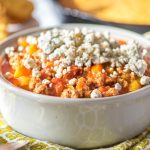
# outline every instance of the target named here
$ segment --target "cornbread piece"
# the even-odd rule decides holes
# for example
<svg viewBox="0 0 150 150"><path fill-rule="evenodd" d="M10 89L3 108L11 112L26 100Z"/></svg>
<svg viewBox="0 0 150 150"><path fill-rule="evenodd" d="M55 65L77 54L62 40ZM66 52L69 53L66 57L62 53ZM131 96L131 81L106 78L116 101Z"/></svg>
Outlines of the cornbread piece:
<svg viewBox="0 0 150 150"><path fill-rule="evenodd" d="M23 22L31 18L33 10L34 9L33 6L32 2L28 0L0 0L0 3L2 3L6 10L6 13L10 20L17 22Z"/></svg>

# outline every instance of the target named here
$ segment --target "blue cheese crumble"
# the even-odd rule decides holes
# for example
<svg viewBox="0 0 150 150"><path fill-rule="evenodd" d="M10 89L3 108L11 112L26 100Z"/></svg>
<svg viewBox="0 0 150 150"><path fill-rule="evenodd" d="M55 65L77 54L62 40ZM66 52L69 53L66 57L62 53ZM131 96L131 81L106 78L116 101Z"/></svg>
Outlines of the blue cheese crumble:
<svg viewBox="0 0 150 150"><path fill-rule="evenodd" d="M42 49L45 54L49 54L48 55L49 60L62 56L64 57L62 61L61 60L59 65L65 66L64 67L64 68L72 64L74 64L79 67L80 67L84 66L89 67L93 64L98 64L103 63L110 62L112 67L119 67L123 65L124 65L126 70L129 69L135 73L137 75L141 77L143 76L147 68L147 64L146 63L143 59L143 54L141 53L141 49L139 45L139 44L134 41L131 40L127 42L128 43L123 45L119 46L115 40L116 39L111 38L110 33L101 33L90 30L84 29L80 29L76 28L72 30L62 30L54 29L41 34L39 38L38 39L38 45L40 49ZM59 69L59 71L57 74L58 77L62 76L62 74Z"/></svg>

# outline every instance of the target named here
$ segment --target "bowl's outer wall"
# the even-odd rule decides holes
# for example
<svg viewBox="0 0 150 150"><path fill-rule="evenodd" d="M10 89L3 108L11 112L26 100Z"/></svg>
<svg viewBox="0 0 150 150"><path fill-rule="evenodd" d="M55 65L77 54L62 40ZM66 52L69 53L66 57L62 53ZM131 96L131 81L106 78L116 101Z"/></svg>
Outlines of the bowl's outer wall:
<svg viewBox="0 0 150 150"><path fill-rule="evenodd" d="M13 127L16 130L26 135L40 139L47 140L61 144L71 146L77 148L87 148L103 146L114 144L114 143L128 139L138 134L144 130L150 123L150 113L149 109L150 103L148 92L146 95L139 95L125 99L120 100L120 102L114 103L113 101L109 103L101 103L101 101L90 103L72 103L62 103L61 105L56 103L41 103L33 99L29 100L24 96L17 95L17 93L14 93L2 87L0 90L0 97L1 95L0 103L1 111L7 123Z"/></svg>
<svg viewBox="0 0 150 150"><path fill-rule="evenodd" d="M6 122L19 132L29 136L44 140L55 142L59 144L65 145L77 148L88 148L104 146L113 144L130 138L138 134L144 130L150 123L150 113L149 109L150 105L150 94L149 89L143 91L143 92L125 96L121 98L117 96L114 101L109 101L99 100L91 101L77 102L72 99L72 102L65 102L56 100L57 103L49 101L42 102L42 97L30 97L25 94L20 95L19 91L14 93L11 89L1 85L0 92L0 109L3 115ZM121 36L126 39L134 38L148 47L148 43L144 39L126 31L125 32L113 28L109 28L113 34L113 35L117 37ZM1 50L5 47L10 45L16 41L16 37L6 42L1 45ZM89 25L88 27L103 31L104 30L109 29L102 26L97 26ZM66 25L65 28L70 28L76 26L83 26L81 25Z"/></svg>

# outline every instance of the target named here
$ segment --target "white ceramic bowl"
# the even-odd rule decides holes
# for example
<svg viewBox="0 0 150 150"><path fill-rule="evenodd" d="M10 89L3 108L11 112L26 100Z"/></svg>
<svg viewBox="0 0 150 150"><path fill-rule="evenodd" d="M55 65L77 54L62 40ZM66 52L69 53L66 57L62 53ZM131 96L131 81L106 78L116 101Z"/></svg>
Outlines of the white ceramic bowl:
<svg viewBox="0 0 150 150"><path fill-rule="evenodd" d="M77 148L92 148L111 145L133 137L143 131L150 123L150 86L145 87L135 92L130 93L119 96L110 97L97 99L64 99L56 97L40 95L32 93L16 87L12 85L0 75L0 109L7 123L15 129L15 130L28 136L43 140L47 140L56 143ZM150 47L150 42L145 39L141 35L125 30L112 27L102 26L98 25L76 24L66 24L61 26L61 28L66 28L68 29L76 27L84 27L91 28L97 31L110 31L113 36L118 38L127 39L134 39L140 42L144 47ZM20 36L24 36L30 34L40 34L38 33L44 30L40 29L32 29L27 31L21 32L8 38L8 39L1 43L0 48L1 55L5 47L10 46L15 43L17 38Z"/></svg>

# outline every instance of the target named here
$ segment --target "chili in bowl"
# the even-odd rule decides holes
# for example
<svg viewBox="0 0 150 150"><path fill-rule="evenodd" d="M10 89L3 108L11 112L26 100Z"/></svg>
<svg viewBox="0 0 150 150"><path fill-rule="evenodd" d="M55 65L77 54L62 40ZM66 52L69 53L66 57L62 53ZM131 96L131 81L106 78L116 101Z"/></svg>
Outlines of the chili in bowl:
<svg viewBox="0 0 150 150"><path fill-rule="evenodd" d="M38 36L34 36L30 35L26 37L19 37L16 46L13 46L5 48L5 59L2 68L3 75L14 85L35 93L68 98L95 98L120 95L137 90L150 83L149 58L147 49L142 48L136 41L132 40L126 41L122 39L114 39L108 32L102 33L95 31L88 30L85 28L81 29L77 28L71 30L54 28L54 29L43 32Z"/></svg>

